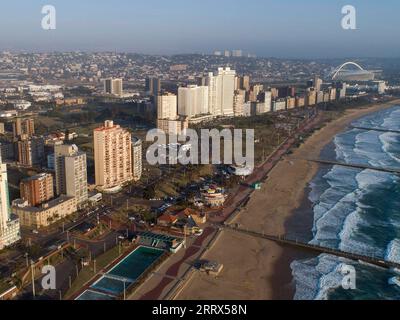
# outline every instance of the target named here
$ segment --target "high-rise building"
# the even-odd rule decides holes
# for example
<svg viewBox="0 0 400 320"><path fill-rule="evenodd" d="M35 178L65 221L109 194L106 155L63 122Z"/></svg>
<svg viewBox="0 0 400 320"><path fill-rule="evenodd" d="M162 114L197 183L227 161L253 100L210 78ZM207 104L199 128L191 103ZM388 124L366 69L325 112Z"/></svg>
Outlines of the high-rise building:
<svg viewBox="0 0 400 320"><path fill-rule="evenodd" d="M233 50L232 52L232 56L235 57L242 57L243 55L243 54L242 50Z"/></svg>
<svg viewBox="0 0 400 320"><path fill-rule="evenodd" d="M264 90L264 86L260 84L255 84L257 85L253 85L249 94L249 100L252 102L256 102L260 99L259 98L260 93Z"/></svg>
<svg viewBox="0 0 400 320"><path fill-rule="evenodd" d="M104 93L113 95L118 96L122 96L123 92L123 80L121 79L116 79L110 78L104 80Z"/></svg>
<svg viewBox="0 0 400 320"><path fill-rule="evenodd" d="M130 132L118 125L115 125L113 121L107 120L102 127L100 127L94 130L94 149L95 171L95 176L96 186L102 190L110 189L122 186L124 184L133 180L132 171L132 141Z"/></svg>
<svg viewBox="0 0 400 320"><path fill-rule="evenodd" d="M180 87L178 90L178 114L190 118L200 115L209 114L208 86L203 86L191 85L186 87Z"/></svg>
<svg viewBox="0 0 400 320"><path fill-rule="evenodd" d="M295 87L291 86L288 86L284 87L280 87L278 93L278 97L281 98L291 97L295 97L296 89Z"/></svg>
<svg viewBox="0 0 400 320"><path fill-rule="evenodd" d="M18 155L18 163L23 166L27 166L30 167L34 166L39 165L44 161L44 139L39 137L31 137L31 138L18 141L17 143Z"/></svg>
<svg viewBox="0 0 400 320"><path fill-rule="evenodd" d="M243 90L237 90L235 91L234 100L234 116L236 117L243 116L244 114L244 108L246 92Z"/></svg>
<svg viewBox="0 0 400 320"><path fill-rule="evenodd" d="M177 111L177 96L174 94L166 92L158 96L157 97L157 119L161 119L176 120L178 116Z"/></svg>
<svg viewBox="0 0 400 320"><path fill-rule="evenodd" d="M305 97L301 96L296 96L295 101L295 106L298 107L304 107L305 105Z"/></svg>
<svg viewBox="0 0 400 320"><path fill-rule="evenodd" d="M153 96L158 96L161 91L161 81L159 78L151 77L146 79L145 90L147 93Z"/></svg>
<svg viewBox="0 0 400 320"><path fill-rule="evenodd" d="M54 149L56 180L56 189L57 195L65 195L76 198L77 205L80 206L86 203L88 199L87 172L87 158L86 153L80 151L76 145L56 145Z"/></svg>
<svg viewBox="0 0 400 320"><path fill-rule="evenodd" d="M133 180L138 182L141 178L142 174L142 141L136 137L132 137L132 168Z"/></svg>
<svg viewBox="0 0 400 320"><path fill-rule="evenodd" d="M53 176L48 173L43 173L29 178L23 179L20 184L20 193L21 199L27 202L29 206L36 206L50 200L54 197L54 193Z"/></svg>
<svg viewBox="0 0 400 320"><path fill-rule="evenodd" d="M241 77L237 77L235 78L236 82L235 86L235 90L242 90L249 91L250 89L250 77L248 76L243 76Z"/></svg>
<svg viewBox="0 0 400 320"><path fill-rule="evenodd" d="M316 103L317 96L316 92L314 88L308 88L307 91L305 99L305 105L308 106L314 106Z"/></svg>
<svg viewBox="0 0 400 320"><path fill-rule="evenodd" d="M15 138L17 138L24 135L29 137L34 135L35 133L34 119L27 119L17 118L13 124L13 133Z"/></svg>
<svg viewBox="0 0 400 320"><path fill-rule="evenodd" d="M314 78L314 82L313 82L315 90L318 92L322 90L321 89L323 83L322 79L321 79L316 75Z"/></svg>
<svg viewBox="0 0 400 320"><path fill-rule="evenodd" d="M20 224L18 218L11 214L9 199L8 181L7 172L7 168L6 164L3 164L0 156L0 251L6 247L11 245L20 240L21 236L20 231Z"/></svg>
<svg viewBox="0 0 400 320"><path fill-rule="evenodd" d="M233 116L234 114L233 108L235 85L236 72L228 67L224 68L218 68L217 75L209 74L207 80L207 84L209 88L209 107L210 113L214 116Z"/></svg>

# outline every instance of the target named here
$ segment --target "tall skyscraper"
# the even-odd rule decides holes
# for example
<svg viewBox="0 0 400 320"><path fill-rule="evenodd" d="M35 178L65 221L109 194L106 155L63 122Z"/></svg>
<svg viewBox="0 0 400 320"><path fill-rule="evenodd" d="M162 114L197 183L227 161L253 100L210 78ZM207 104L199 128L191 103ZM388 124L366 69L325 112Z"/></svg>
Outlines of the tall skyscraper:
<svg viewBox="0 0 400 320"><path fill-rule="evenodd" d="M46 173L37 175L22 180L20 184L20 195L22 200L27 201L29 206L36 206L41 204L50 200L54 197L54 191L53 178L52 174Z"/></svg>
<svg viewBox="0 0 400 320"><path fill-rule="evenodd" d="M123 80L121 79L116 79L110 78L104 80L104 93L109 94L111 94L117 96L122 96L123 92Z"/></svg>
<svg viewBox="0 0 400 320"><path fill-rule="evenodd" d="M24 135L29 137L34 135L35 133L34 119L27 119L17 118L13 124L13 133L15 138L17 138Z"/></svg>
<svg viewBox="0 0 400 320"><path fill-rule="evenodd" d="M95 169L95 176L96 186L102 190L123 186L122 185L133 180L132 171L132 141L130 132L122 128L118 125L115 125L113 121L107 120L102 127L100 127L94 130L94 147Z"/></svg>
<svg viewBox="0 0 400 320"><path fill-rule="evenodd" d="M190 118L203 114L209 114L209 101L208 97L209 95L207 86L201 86L191 85L186 87L180 87L178 90L178 111L179 115L186 116Z"/></svg>
<svg viewBox="0 0 400 320"><path fill-rule="evenodd" d="M207 80L207 84L209 88L209 109L211 114L215 116L233 116L234 114L233 105L234 101L235 81L236 72L228 67L224 68L218 68L217 75L209 74Z"/></svg>
<svg viewBox="0 0 400 320"><path fill-rule="evenodd" d="M177 97L175 94L169 93L164 93L158 96L157 97L157 119L161 119L176 120L178 116L177 111Z"/></svg>
<svg viewBox="0 0 400 320"><path fill-rule="evenodd" d="M132 168L133 180L138 182L141 178L142 174L142 141L136 137L132 137Z"/></svg>
<svg viewBox="0 0 400 320"><path fill-rule="evenodd" d="M158 96L161 91L161 81L159 78L151 77L146 79L145 89L147 93L153 96Z"/></svg>
<svg viewBox="0 0 400 320"><path fill-rule="evenodd" d="M0 155L0 250L5 248L20 240L21 236L20 231L20 226L19 219L13 215L11 213L9 198L7 168L6 164L3 164Z"/></svg>
<svg viewBox="0 0 400 320"><path fill-rule="evenodd" d="M56 179L56 189L57 195L65 195L76 198L77 205L80 206L87 202L88 197L87 174L87 160L86 153L80 151L76 145L56 145L54 150Z"/></svg>

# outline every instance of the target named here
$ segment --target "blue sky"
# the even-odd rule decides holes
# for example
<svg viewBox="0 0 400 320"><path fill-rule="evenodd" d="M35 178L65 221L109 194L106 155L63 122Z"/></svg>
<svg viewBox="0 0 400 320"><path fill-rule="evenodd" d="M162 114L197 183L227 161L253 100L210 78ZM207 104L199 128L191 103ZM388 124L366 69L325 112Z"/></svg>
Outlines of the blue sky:
<svg viewBox="0 0 400 320"><path fill-rule="evenodd" d="M54 0L1 0L0 5L0 50L55 51L77 50L92 51L114 50L156 54L195 53L207 53L219 49L240 49L263 56L288 57L353 57L357 56L400 57L400 43L399 39L400 21L398 17L400 10L400 1L396 0L243 0ZM46 31L41 28L41 7L47 4L55 5L57 12L57 30ZM349 3L357 8L357 30L342 30L341 25L341 8Z"/></svg>

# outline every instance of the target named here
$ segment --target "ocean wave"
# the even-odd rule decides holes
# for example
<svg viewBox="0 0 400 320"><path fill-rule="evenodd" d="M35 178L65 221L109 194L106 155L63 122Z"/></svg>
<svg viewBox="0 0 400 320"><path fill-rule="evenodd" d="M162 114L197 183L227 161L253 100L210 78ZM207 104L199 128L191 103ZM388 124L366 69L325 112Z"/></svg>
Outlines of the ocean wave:
<svg viewBox="0 0 400 320"><path fill-rule="evenodd" d="M397 231L400 224L400 214L397 214L399 189L398 185L400 181L399 177L393 174L375 171L334 166L327 172L323 171L310 183L311 191L309 197L313 204L314 221L313 226L313 240L309 243L336 248L341 250L361 254L372 255L395 262L400 263L400 239L391 240L398 235ZM334 145L337 161L352 163L368 164L376 166L399 166L400 160L400 134L352 129L334 137ZM296 286L295 299L314 300L328 299L331 295L341 284L342 276L340 271L344 259L328 255L321 255L317 258L300 261L294 261L291 265L293 276ZM363 269L360 277L368 283L367 289L372 296L385 298L388 290L398 290L398 285L394 288L388 289L388 281L395 273L388 274L369 265L356 264ZM393 130L400 128L400 106L396 108L379 112L355 122L356 126L364 127L379 128L385 127ZM363 296L366 292L356 292L353 297ZM374 283L376 274L380 274L380 280Z"/></svg>
<svg viewBox="0 0 400 320"><path fill-rule="evenodd" d="M394 146L398 146L399 144L400 138L400 134L389 132L387 133L381 134L379 138L382 144L382 150L392 159L399 163L400 163L400 151L397 147L397 150L393 150Z"/></svg>
<svg viewBox="0 0 400 320"><path fill-rule="evenodd" d="M399 263L400 263L400 239L394 239L394 240L390 242L386 250L385 259L392 262Z"/></svg>

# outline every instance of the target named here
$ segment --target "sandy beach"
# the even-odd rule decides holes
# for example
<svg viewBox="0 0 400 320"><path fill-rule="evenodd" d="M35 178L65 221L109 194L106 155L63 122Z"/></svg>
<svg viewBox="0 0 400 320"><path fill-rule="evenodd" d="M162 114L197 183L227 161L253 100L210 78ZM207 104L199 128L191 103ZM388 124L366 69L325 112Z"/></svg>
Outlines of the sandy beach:
<svg viewBox="0 0 400 320"><path fill-rule="evenodd" d="M223 263L224 269L218 278L211 277L198 273L193 276L175 299L197 299L201 300L210 299L249 299L253 300L292 299L294 292L291 275L290 264L294 259L306 257L310 254L295 249L282 247L272 242L256 239L229 231L222 231L221 235L212 248L206 252L203 258ZM318 164L301 159L318 158L323 148L330 143L335 135L345 129L354 120L370 113L399 104L399 100L383 105L373 105L362 108L347 110L343 116L331 122L308 138L306 142L289 156L279 162L271 172L261 191L255 192L248 204L235 219L233 223L239 223L243 228L275 235L287 233L288 223L298 231L309 230L309 225L312 221L312 212L308 209L307 196L307 189L309 181L314 177L318 170Z"/></svg>

